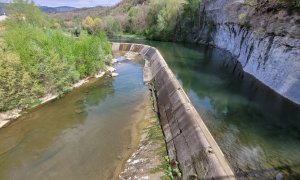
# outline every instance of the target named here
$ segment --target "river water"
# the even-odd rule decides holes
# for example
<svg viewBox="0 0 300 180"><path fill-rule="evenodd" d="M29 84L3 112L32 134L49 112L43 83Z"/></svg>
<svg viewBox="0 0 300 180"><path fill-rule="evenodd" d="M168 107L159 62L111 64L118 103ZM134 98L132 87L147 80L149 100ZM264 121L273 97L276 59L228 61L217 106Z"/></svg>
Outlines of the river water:
<svg viewBox="0 0 300 180"><path fill-rule="evenodd" d="M140 63L126 62L117 65L119 76L115 78L105 78L94 81L80 88L73 91L62 98L46 104L29 112L9 127L0 130L0 179L110 179L115 178L115 173L121 169L120 165L131 153L130 147L133 146L133 127L142 114L143 104L145 102L147 89L143 84L142 75L142 60ZM245 177L255 179L265 179L285 177L292 179L300 178L300 108L277 94L246 73L242 72L240 65L227 53L218 49L205 47L198 45L143 41L138 41L157 47L183 86L194 105L218 143L238 177Z"/></svg>
<svg viewBox="0 0 300 180"><path fill-rule="evenodd" d="M294 104L272 91L250 75L243 72L240 65L227 53L215 48L208 48L203 46L186 44L164 43L150 42L149 44L158 48L174 73L180 81L197 110L203 119L228 159L236 174L240 177L268 178L284 176L295 179L300 178L300 107Z"/></svg>
<svg viewBox="0 0 300 180"><path fill-rule="evenodd" d="M232 167L238 177L244 177L256 179L271 179L283 177L293 179L300 179L300 107L282 97L270 89L248 74L243 72L241 66L230 54L216 48L211 48L199 45L174 43L145 41L141 40L136 42L150 45L159 49L162 55L182 85L189 97L221 148Z"/></svg>
<svg viewBox="0 0 300 180"><path fill-rule="evenodd" d="M137 137L135 128L138 121L143 118L143 105L147 99L147 89L143 83L143 60L138 62L131 62L129 61L116 65L117 71L120 75L114 78L107 77L97 80L93 80L89 83L73 91L62 98L46 104L29 112L20 118L8 127L0 130L0 179L26 180L41 179L66 179L79 180L86 179L90 180L95 179L116 179L117 173L121 170L123 162L129 157L137 144L139 140L133 140Z"/></svg>

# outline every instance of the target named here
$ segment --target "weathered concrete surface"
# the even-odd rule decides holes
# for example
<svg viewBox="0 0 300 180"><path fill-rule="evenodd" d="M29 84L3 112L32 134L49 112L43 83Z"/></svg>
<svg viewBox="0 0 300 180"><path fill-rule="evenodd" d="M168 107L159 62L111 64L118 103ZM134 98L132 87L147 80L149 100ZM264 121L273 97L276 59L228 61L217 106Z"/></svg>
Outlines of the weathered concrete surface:
<svg viewBox="0 0 300 180"><path fill-rule="evenodd" d="M236 0L203 0L201 6L201 12L204 16L203 25L191 39L192 41L203 42L209 40L209 43L228 51L240 61L244 70L254 76L259 80L283 96L300 105L300 16L300 12L289 12L288 8L281 7L271 3L277 1L258 1Z"/></svg>
<svg viewBox="0 0 300 180"><path fill-rule="evenodd" d="M156 93L158 109L162 128L164 132L170 158L171 164L176 166L177 161L183 175L181 179L188 179L196 176L200 179L235 179L234 174L218 145L214 139L201 118L191 103L189 99L176 78L170 69L158 50L152 47L146 45L119 43L112 43L112 51L131 51L140 53L145 58L144 81L153 85Z"/></svg>

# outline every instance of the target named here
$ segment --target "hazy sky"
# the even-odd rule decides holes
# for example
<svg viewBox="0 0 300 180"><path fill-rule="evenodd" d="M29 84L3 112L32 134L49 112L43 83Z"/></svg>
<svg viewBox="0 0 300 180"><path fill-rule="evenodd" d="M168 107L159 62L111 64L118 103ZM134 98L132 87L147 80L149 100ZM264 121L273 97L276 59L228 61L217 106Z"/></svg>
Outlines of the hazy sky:
<svg viewBox="0 0 300 180"><path fill-rule="evenodd" d="M122 0L34 0L34 2L38 5L54 7L59 6L64 6L81 7L90 7L102 5L103 6L110 6L115 4L121 1ZM10 2L10 0L0 0L0 2Z"/></svg>

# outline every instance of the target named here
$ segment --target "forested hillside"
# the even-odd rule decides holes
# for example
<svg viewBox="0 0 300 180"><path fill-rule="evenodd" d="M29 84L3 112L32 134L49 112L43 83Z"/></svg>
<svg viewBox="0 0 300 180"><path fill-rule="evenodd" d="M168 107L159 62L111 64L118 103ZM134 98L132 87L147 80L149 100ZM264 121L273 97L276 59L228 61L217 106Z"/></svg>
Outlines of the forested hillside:
<svg viewBox="0 0 300 180"><path fill-rule="evenodd" d="M44 95L52 93L61 93L68 90L72 85L80 79L96 73L104 67L105 61L110 61L111 57L110 46L109 42L105 34L99 31L97 34L88 34L84 32L72 34L59 27L61 26L50 19L32 4L28 4L26 0L16 0L7 8L10 14L9 18L5 23L5 31L1 32L0 57L0 100L0 111L3 111L22 106L33 102Z"/></svg>
<svg viewBox="0 0 300 180"><path fill-rule="evenodd" d="M101 24L97 25L101 30L105 30L110 36L115 36L123 33L128 34L133 34L142 35L149 39L171 41L182 41L191 40L191 36L193 36L205 26L208 30L208 34L214 31L216 24L211 20L206 18L202 8L201 10L201 0L123 0L120 3L113 7L104 9L102 8L94 8L79 10L57 14L55 17L63 20L62 24L66 24L70 27L82 27L82 22L85 18L89 19L93 18L101 19ZM259 11L263 11L265 10L270 11L283 8L287 9L291 12L299 11L300 4L300 0L274 0L270 1L250 0L246 0L243 4ZM242 24L249 19L245 14L241 14L239 18ZM91 23L92 27L95 23Z"/></svg>
<svg viewBox="0 0 300 180"><path fill-rule="evenodd" d="M52 15L60 20L61 25L70 28L80 27L79 28L87 29L86 23L91 28L96 29L93 27L97 26L99 31L102 30L106 31L109 36L117 36L124 33L129 34L135 34L144 36L149 39L164 40L180 40L185 38L186 34L192 31L193 27L198 26L200 22L200 14L199 9L201 0L124 0L115 6L110 8L102 9L104 8L92 8L60 13ZM175 37L175 28L177 33ZM96 22L93 21L97 18Z"/></svg>

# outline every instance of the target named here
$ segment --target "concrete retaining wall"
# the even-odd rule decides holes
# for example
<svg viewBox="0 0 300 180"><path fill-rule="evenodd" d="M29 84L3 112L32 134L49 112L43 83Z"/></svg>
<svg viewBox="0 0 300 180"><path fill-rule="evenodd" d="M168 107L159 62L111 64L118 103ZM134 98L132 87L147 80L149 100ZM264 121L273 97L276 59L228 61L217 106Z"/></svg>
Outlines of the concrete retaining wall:
<svg viewBox="0 0 300 180"><path fill-rule="evenodd" d="M130 51L140 53L145 60L144 77L144 81L152 85L157 99L158 112L160 116L160 122L163 129L172 167L176 168L177 162L182 173L182 179L188 179L196 177L200 179L235 179L234 174L218 145L204 123L192 104L178 81L157 49L150 46L138 44L116 43L112 43L112 48L113 52L120 51Z"/></svg>

